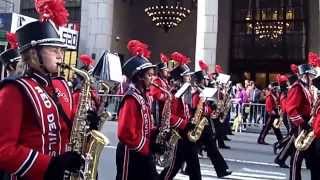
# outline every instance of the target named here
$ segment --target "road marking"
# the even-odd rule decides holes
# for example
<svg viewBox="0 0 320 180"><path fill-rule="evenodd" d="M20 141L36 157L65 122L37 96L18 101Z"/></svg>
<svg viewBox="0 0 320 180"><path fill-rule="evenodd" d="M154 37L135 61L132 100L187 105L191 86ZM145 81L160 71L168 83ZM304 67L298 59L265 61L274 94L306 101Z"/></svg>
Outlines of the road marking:
<svg viewBox="0 0 320 180"><path fill-rule="evenodd" d="M286 174L285 173L270 171L259 170L247 168L242 168L243 171L256 173L269 174L282 176L286 176Z"/></svg>

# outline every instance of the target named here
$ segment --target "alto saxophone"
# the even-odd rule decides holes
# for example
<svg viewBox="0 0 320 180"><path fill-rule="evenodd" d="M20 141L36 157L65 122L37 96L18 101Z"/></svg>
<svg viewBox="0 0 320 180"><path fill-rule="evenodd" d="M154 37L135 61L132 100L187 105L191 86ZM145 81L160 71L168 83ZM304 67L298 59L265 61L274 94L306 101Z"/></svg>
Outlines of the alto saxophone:
<svg viewBox="0 0 320 180"><path fill-rule="evenodd" d="M171 109L171 104L172 96L170 92L156 84L152 82L152 85L158 88L167 94L169 98L166 100L162 111L161 121L161 125L159 129L159 132L156 138L156 143L164 145L166 151L162 154L156 154L156 161L158 165L162 167L166 167L170 165L171 164L174 157L174 150L177 145L178 141L181 137L177 131L173 129L172 130L170 125Z"/></svg>
<svg viewBox="0 0 320 180"><path fill-rule="evenodd" d="M100 118L100 121L98 125L98 129L100 132L102 128L104 123L113 115L110 112L106 111L105 106L108 100L108 98L107 94L109 93L110 87L105 83L101 81L101 82L98 83L101 85L101 90L102 88L103 93L100 99L100 104L97 110L97 114Z"/></svg>
<svg viewBox="0 0 320 180"><path fill-rule="evenodd" d="M89 74L86 72L62 63L58 63L58 66L62 69L70 69L80 76L84 78L84 83L80 95L80 103L75 116L73 123L69 145L69 150L80 154L84 161L84 163L78 173L72 173L68 179L73 180L96 180L97 175L97 171L100 155L105 145L109 144L109 140L105 135L98 131L89 129L89 123L87 120L87 113L90 108L91 103L91 97L90 88L91 82Z"/></svg>
<svg viewBox="0 0 320 180"><path fill-rule="evenodd" d="M194 142L198 141L201 136L205 126L209 124L208 120L207 118L203 116L203 106L205 101L204 97L203 99L202 97L197 105L197 108L193 120L192 118L192 123L195 124L195 128L190 131L187 133L187 137L189 141Z"/></svg>
<svg viewBox="0 0 320 180"><path fill-rule="evenodd" d="M312 143L315 138L314 131L312 130L306 131L308 130L302 130L296 139L294 144L297 150L300 151L304 151L308 149ZM316 111L318 107L320 104L320 99L317 99L317 100L313 107L312 108L311 114L311 118L308 123L308 124L312 124L314 116L316 115Z"/></svg>

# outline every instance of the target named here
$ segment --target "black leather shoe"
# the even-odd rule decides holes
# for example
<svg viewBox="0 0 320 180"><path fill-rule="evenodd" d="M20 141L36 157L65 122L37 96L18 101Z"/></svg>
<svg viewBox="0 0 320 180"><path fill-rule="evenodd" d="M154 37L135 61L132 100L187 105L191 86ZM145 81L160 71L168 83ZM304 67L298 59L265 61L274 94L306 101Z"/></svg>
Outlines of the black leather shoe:
<svg viewBox="0 0 320 180"><path fill-rule="evenodd" d="M281 162L278 160L276 158L274 162L280 166L278 167L285 168L289 168L289 166L284 163L286 162Z"/></svg>
<svg viewBox="0 0 320 180"><path fill-rule="evenodd" d="M269 143L267 143L264 141L258 141L258 144L267 145L269 145Z"/></svg>
<svg viewBox="0 0 320 180"><path fill-rule="evenodd" d="M224 149L231 149L231 147L226 145L222 145L224 146L219 146L219 148Z"/></svg>
<svg viewBox="0 0 320 180"><path fill-rule="evenodd" d="M232 171L228 170L227 170L222 173L217 174L217 177L220 178L227 176L232 174Z"/></svg>

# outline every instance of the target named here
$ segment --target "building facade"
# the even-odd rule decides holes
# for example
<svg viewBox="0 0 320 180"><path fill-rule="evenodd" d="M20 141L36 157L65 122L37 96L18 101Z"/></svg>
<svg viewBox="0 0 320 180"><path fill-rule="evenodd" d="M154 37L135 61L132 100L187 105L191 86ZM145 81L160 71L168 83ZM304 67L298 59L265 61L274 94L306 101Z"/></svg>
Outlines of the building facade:
<svg viewBox="0 0 320 180"><path fill-rule="evenodd" d="M319 0L203 0L199 1L191 0L178 1L191 10L191 14L176 27L166 32L156 26L146 14L144 9L150 6L150 1L136 0L68 0L66 4L71 15L69 21L80 24L80 36L79 53L91 54L94 59L98 59L104 51L119 53L124 62L129 56L126 47L127 42L132 39L139 39L149 44L152 54L151 60L155 63L159 62L159 52L169 54L175 51L179 51L190 57L192 66L198 69L197 61L203 58L210 66L212 72L215 64L220 64L226 72L233 75L234 80L250 79L254 80L259 84L264 85L275 78L275 74L288 72L291 63L300 64L306 62L308 51L320 53L319 32ZM20 5L22 14L34 17L35 13L32 5L33 0L23 0Z"/></svg>

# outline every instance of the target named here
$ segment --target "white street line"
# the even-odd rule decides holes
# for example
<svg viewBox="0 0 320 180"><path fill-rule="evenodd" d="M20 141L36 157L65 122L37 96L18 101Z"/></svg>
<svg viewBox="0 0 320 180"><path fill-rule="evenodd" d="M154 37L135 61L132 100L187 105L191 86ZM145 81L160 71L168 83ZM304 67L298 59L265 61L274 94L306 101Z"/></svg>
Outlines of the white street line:
<svg viewBox="0 0 320 180"><path fill-rule="evenodd" d="M286 174L285 173L270 171L259 170L247 168L242 168L243 171L256 173L269 174L282 176L286 176Z"/></svg>

